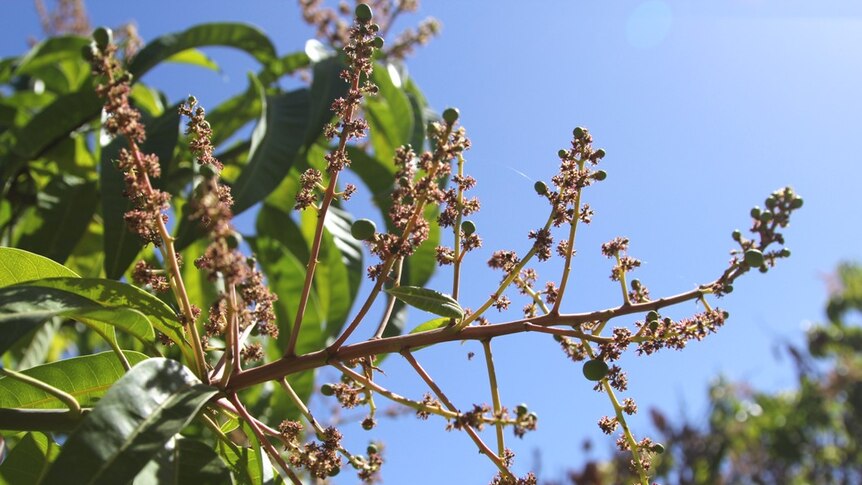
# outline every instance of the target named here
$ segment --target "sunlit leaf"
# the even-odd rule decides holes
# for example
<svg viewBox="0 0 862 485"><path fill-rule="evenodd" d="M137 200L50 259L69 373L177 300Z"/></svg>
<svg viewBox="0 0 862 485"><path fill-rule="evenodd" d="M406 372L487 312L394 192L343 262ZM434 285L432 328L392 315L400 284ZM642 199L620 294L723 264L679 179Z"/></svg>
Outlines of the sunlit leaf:
<svg viewBox="0 0 862 485"><path fill-rule="evenodd" d="M39 380L64 391L71 395L84 407L94 407L110 387L126 373L114 352L104 352L52 362L23 370L21 373ZM7 377L0 377L0 408L45 409L61 409L67 407L60 400L42 390ZM145 354L127 350L122 352L130 364L134 365L149 358Z"/></svg>
<svg viewBox="0 0 862 485"><path fill-rule="evenodd" d="M449 317L458 319L463 318L463 310L460 306L457 301L450 296L427 288L408 286L401 286L392 288L386 290L386 292L405 302L409 305L425 311L445 317Z"/></svg>
<svg viewBox="0 0 862 485"><path fill-rule="evenodd" d="M198 412L218 391L214 388L201 384L191 372L176 361L160 358L151 358L140 363L114 384L66 441L60 453L43 480L43 485L77 483L125 483L131 480L164 446L170 439L187 425Z"/></svg>

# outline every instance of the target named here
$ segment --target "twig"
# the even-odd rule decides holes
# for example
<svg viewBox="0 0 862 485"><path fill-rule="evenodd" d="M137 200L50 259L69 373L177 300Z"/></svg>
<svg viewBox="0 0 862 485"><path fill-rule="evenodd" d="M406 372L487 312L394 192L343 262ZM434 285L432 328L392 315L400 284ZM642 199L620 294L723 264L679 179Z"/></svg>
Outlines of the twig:
<svg viewBox="0 0 862 485"><path fill-rule="evenodd" d="M486 455L498 468L504 477L514 483L516 479L499 457L487 446L475 430L470 425L464 425L464 429L480 450L480 452ZM402 355L413 367L420 376L432 390L438 398L442 402L452 411L457 411L457 409L427 373L415 359L409 351L403 351Z"/></svg>
<svg viewBox="0 0 862 485"><path fill-rule="evenodd" d="M499 395L499 391L490 343L490 340L483 340L482 343L484 351L486 362L492 399L494 415L498 417L502 417L502 408ZM496 432L498 448L498 455L503 459L505 448L503 426L499 421L496 425Z"/></svg>

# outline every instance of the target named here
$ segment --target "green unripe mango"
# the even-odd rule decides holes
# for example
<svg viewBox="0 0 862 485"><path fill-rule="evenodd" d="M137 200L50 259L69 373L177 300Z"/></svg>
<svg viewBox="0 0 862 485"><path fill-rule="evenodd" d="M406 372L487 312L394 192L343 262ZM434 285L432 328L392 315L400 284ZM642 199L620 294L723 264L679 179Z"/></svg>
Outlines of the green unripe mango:
<svg viewBox="0 0 862 485"><path fill-rule="evenodd" d="M459 119L460 113L457 108L448 108L443 112L442 116L445 122L451 125L455 123Z"/></svg>
<svg viewBox="0 0 862 485"><path fill-rule="evenodd" d="M599 381L607 376L609 372L609 366L603 360L595 359L586 361L583 367L583 374L588 380L595 381Z"/></svg>
<svg viewBox="0 0 862 485"><path fill-rule="evenodd" d="M606 179L607 177L607 172L603 170L598 170L593 174L593 178L598 181L602 181Z"/></svg>
<svg viewBox="0 0 862 485"><path fill-rule="evenodd" d="M760 267L764 262L764 257L761 251L756 249L748 249L744 254L744 259L745 263L752 267Z"/></svg>
<svg viewBox="0 0 862 485"><path fill-rule="evenodd" d="M662 444L658 443L654 443L650 448L651 451L658 454L663 454L665 450L665 448Z"/></svg>
<svg viewBox="0 0 862 485"><path fill-rule="evenodd" d="M529 412L528 408L526 404L522 403L523 404L518 404L515 409L516 415L520 417L525 415Z"/></svg>
<svg viewBox="0 0 862 485"><path fill-rule="evenodd" d="M383 38L378 36L374 38L372 45L377 49L382 49L385 43L384 39Z"/></svg>
<svg viewBox="0 0 862 485"><path fill-rule="evenodd" d="M355 9L355 14L356 18L362 21L368 21L372 19L373 15L372 9L366 4L358 4Z"/></svg>
<svg viewBox="0 0 862 485"><path fill-rule="evenodd" d="M542 181L537 181L534 185L534 189L538 195L546 195L548 192L548 186Z"/></svg>
<svg viewBox="0 0 862 485"><path fill-rule="evenodd" d="M376 226L374 222L368 219L358 219L351 225L351 235L358 240L369 240L373 238L376 231Z"/></svg>
<svg viewBox="0 0 862 485"><path fill-rule="evenodd" d="M111 29L103 27L99 27L93 31L92 36L97 46L100 50L104 51L107 47L112 41L112 33Z"/></svg>
<svg viewBox="0 0 862 485"><path fill-rule="evenodd" d="M476 232L476 227L475 223L469 220L464 220L461 225L461 229L466 236L469 236Z"/></svg>
<svg viewBox="0 0 862 485"><path fill-rule="evenodd" d="M334 388L332 384L326 383L321 386L320 391L322 395L327 396L332 396L334 393Z"/></svg>
<svg viewBox="0 0 862 485"><path fill-rule="evenodd" d="M242 238L240 234L236 232L232 232L232 233L228 235L225 239L226 244L230 249L234 249L238 248L241 242Z"/></svg>
<svg viewBox="0 0 862 485"><path fill-rule="evenodd" d="M586 132L585 128L580 127L576 127L573 131L573 135L576 140L581 140L584 136Z"/></svg>

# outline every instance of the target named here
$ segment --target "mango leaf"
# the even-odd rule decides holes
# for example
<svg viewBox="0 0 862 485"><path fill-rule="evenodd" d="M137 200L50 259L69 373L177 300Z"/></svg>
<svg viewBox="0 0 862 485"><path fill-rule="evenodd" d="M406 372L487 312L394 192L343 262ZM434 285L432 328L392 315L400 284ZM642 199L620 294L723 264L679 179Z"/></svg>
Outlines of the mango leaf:
<svg viewBox="0 0 862 485"><path fill-rule="evenodd" d="M201 384L191 371L175 361L162 358L150 358L138 364L112 386L66 441L59 455L42 481L43 485L75 483L125 483L133 479L138 473L164 446L169 440L186 426L218 391L214 388Z"/></svg>
<svg viewBox="0 0 862 485"><path fill-rule="evenodd" d="M403 301L409 305L417 308L437 315L459 319L463 318L464 313L458 302L448 295L430 289L411 286L400 286L384 290L388 293Z"/></svg>
<svg viewBox="0 0 862 485"><path fill-rule="evenodd" d="M15 342L50 318L59 316L75 319L87 324L107 337L110 328L120 328L145 341L154 341L154 336L151 325L145 316L139 312L128 308L117 308L107 309L90 300L65 291L31 286L13 286L0 288L0 354L5 353Z"/></svg>
<svg viewBox="0 0 862 485"><path fill-rule="evenodd" d="M18 155L21 160L31 160L37 158L49 147L65 138L73 131L89 120L97 116L102 105L101 101L92 88L86 82L83 88L78 91L62 95L35 115L21 128L14 130L16 143L13 148L14 153Z"/></svg>
<svg viewBox="0 0 862 485"><path fill-rule="evenodd" d="M51 37L39 43L30 50L21 60L14 72L15 76L34 73L45 67L54 66L65 60L74 60L84 63L81 53L82 48L90 43L90 40L85 37L66 35L65 36Z"/></svg>
<svg viewBox="0 0 862 485"><path fill-rule="evenodd" d="M353 220L348 212L338 207L331 206L324 222L325 228L332 237L333 242L340 252L343 263L347 271L347 275L350 286L350 302L354 301L364 276L362 244L353 237L350 232Z"/></svg>
<svg viewBox="0 0 862 485"><path fill-rule="evenodd" d="M429 320L417 326L408 333L413 334L434 330L444 327L449 324L452 318L437 318Z"/></svg>
<svg viewBox="0 0 862 485"><path fill-rule="evenodd" d="M174 55L192 48L208 46L221 46L237 48L246 52L265 65L273 62L276 58L276 51L268 37L258 29L247 24L226 22L224 23L210 23L198 25L181 32L165 35L150 42L137 53L129 66L129 70L136 78L140 78L144 73Z"/></svg>
<svg viewBox="0 0 862 485"><path fill-rule="evenodd" d="M199 50L195 49L186 49L175 54L164 60L167 62L186 64L202 67L208 69L218 72L220 71L218 64Z"/></svg>
<svg viewBox="0 0 862 485"><path fill-rule="evenodd" d="M16 246L26 250L44 255L61 263L65 261L85 232L96 208L98 197L95 183L69 175L61 175L52 179L45 189L37 194L37 207L21 224L22 232Z"/></svg>
<svg viewBox="0 0 862 485"><path fill-rule="evenodd" d="M304 135L308 126L309 100L309 90L302 89L267 97L262 86L258 84L258 91L262 106L260 119L252 134L250 151L247 164L234 184L232 190L235 200L233 208L237 215L262 200L273 191L288 173L302 147Z"/></svg>
<svg viewBox="0 0 862 485"><path fill-rule="evenodd" d="M59 452L60 447L51 437L44 433L35 432L25 434L8 455L0 467L0 483L11 485L30 485L39 482L42 476Z"/></svg>
<svg viewBox="0 0 862 485"><path fill-rule="evenodd" d="M84 407L94 407L110 387L126 373L113 351L100 353L76 357L37 366L21 371L25 375L32 377L71 394ZM37 388L7 377L1 377L0 382L0 408L43 409L62 409L67 407L55 397ZM147 359L147 355L132 351L122 351L130 364L134 365Z"/></svg>
<svg viewBox="0 0 862 485"><path fill-rule="evenodd" d="M347 67L337 56L333 56L316 63L313 67L313 81L311 87L311 101L308 128L304 142L306 147L311 146L320 137L323 128L334 116L331 107L335 99L346 96L349 88L348 84L338 75Z"/></svg>
<svg viewBox="0 0 862 485"><path fill-rule="evenodd" d="M219 441L216 449L233 473L233 477L238 485L261 485L274 483L271 470L267 477L264 476L265 464L269 464L265 454L259 447L239 447L235 450L227 446L223 442Z"/></svg>
<svg viewBox="0 0 862 485"><path fill-rule="evenodd" d="M183 485L187 484L202 485L218 485L231 483L231 475L226 465L212 447L200 441L189 439L175 438L168 441L164 449L155 456L134 479L133 485L157 485L168 484Z"/></svg>
<svg viewBox="0 0 862 485"><path fill-rule="evenodd" d="M417 153L423 151L425 148L426 129L429 123L436 121L439 117L430 110L428 103L422 92L415 83L411 77L403 83L403 89L409 100L412 108L414 118L413 133L411 140L411 144L413 148Z"/></svg>
<svg viewBox="0 0 862 485"><path fill-rule="evenodd" d="M242 93L234 96L208 111L207 118L213 129L212 144L217 146L229 138L240 128L260 114L261 106L261 98L258 94L258 87L260 83L253 74L249 72L249 87Z"/></svg>
<svg viewBox="0 0 862 485"><path fill-rule="evenodd" d="M169 306L153 295L131 285L107 279L73 278L48 278L29 282L27 286L57 289L95 302L102 306L113 309L124 308L135 310L145 316L154 328L167 336L184 349L183 328L174 311Z"/></svg>
<svg viewBox="0 0 862 485"><path fill-rule="evenodd" d="M413 135L414 118L410 102L403 90L394 83L393 74L397 75L394 69L390 70L388 65L375 64L371 80L379 87L378 96L367 98L365 102L365 110L370 129L370 135L376 158L386 161L392 160L396 149L401 146L410 143Z"/></svg>
<svg viewBox="0 0 862 485"><path fill-rule="evenodd" d="M55 277L79 277L75 273L62 265L46 257L16 248L0 247L0 287L6 286L37 279Z"/></svg>
<svg viewBox="0 0 862 485"><path fill-rule="evenodd" d="M101 149L100 178L102 209L102 215L104 223L104 250L105 254L104 267L107 278L119 279L136 257L143 245L141 239L129 230L124 219L124 214L132 208L131 202L122 195L125 187L122 172L116 168L114 162L119 156L120 149L129 147L123 136L114 139ZM177 104L166 110L160 117L153 119L144 118L147 138L140 148L143 153L154 154L159 158L162 168L162 172L166 174L178 140L180 117Z"/></svg>

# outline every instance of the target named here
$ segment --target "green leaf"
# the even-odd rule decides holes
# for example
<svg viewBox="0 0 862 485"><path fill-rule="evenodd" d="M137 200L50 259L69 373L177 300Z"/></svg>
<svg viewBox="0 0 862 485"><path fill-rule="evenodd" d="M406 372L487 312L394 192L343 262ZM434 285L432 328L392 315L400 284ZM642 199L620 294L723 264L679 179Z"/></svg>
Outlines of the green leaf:
<svg viewBox="0 0 862 485"><path fill-rule="evenodd" d="M15 76L34 73L43 68L57 65L61 62L67 60L74 60L84 63L81 53L82 48L90 43L90 40L79 36L60 36L49 38L41 42L32 48L21 60L14 72Z"/></svg>
<svg viewBox="0 0 862 485"><path fill-rule="evenodd" d="M265 454L260 448L240 447L235 450L229 447L220 440L217 446L217 450L232 472L237 484L242 485L262 485L269 482L265 481L263 475L263 467Z"/></svg>
<svg viewBox="0 0 862 485"><path fill-rule="evenodd" d="M340 252L343 263L348 273L347 275L350 286L350 293L349 300L353 302L360 287L364 276L363 252L361 242L352 237L350 232L353 220L349 212L331 205L324 222L325 228L332 236L333 242Z"/></svg>
<svg viewBox="0 0 862 485"><path fill-rule="evenodd" d="M249 73L249 87L243 92L223 102L214 108L209 110L206 117L213 130L212 142L216 147L229 138L238 130L252 120L260 115L261 107L261 98L258 93L259 82L253 73Z"/></svg>
<svg viewBox="0 0 862 485"><path fill-rule="evenodd" d="M45 471L58 454L60 447L47 434L34 432L25 434L24 436L11 451L0 466L0 483L11 485L29 485L38 483Z"/></svg>
<svg viewBox="0 0 862 485"><path fill-rule="evenodd" d="M420 152L425 149L426 127L433 120L429 113L429 107L426 99L421 91L411 78L404 83L404 90L410 102L414 117L413 130L413 134L411 140L411 145L415 151Z"/></svg>
<svg viewBox="0 0 862 485"><path fill-rule="evenodd" d="M314 64L313 69L313 79L311 87L311 100L308 127L305 139L305 146L309 147L319 138L326 123L330 122L334 115L331 107L334 100L347 95L349 87L345 81L340 78L340 74L347 66L337 57L330 57Z"/></svg>
<svg viewBox="0 0 862 485"><path fill-rule="evenodd" d="M60 316L75 319L89 325L104 335L108 335L107 330L111 327L119 328L146 342L154 342L153 329L148 319L141 312L125 307L106 308L93 301L73 293L57 289L34 286L16 286L0 288L0 353L5 352L19 339L52 317Z"/></svg>
<svg viewBox="0 0 862 485"><path fill-rule="evenodd" d="M372 145L374 149L376 158L387 161L392 159L397 148L410 143L413 135L414 117L409 99L402 89L394 83L393 74L397 75L394 68L376 63L372 76L372 81L379 87L378 96L366 98L365 109L370 129Z"/></svg>
<svg viewBox="0 0 862 485"><path fill-rule="evenodd" d="M98 204L98 195L95 182L88 181L69 175L62 175L52 179L44 191L38 192L36 209L21 223L22 231L16 245L22 249L41 254L61 263L65 261L85 232Z"/></svg>
<svg viewBox="0 0 862 485"><path fill-rule="evenodd" d="M17 142L12 149L23 160L35 159L52 145L59 142L84 123L98 115L102 102L93 89L86 82L84 87L79 91L62 95L31 118L23 127L15 130L15 138Z"/></svg>
<svg viewBox="0 0 862 485"><path fill-rule="evenodd" d="M457 301L450 296L430 289L412 286L401 286L384 290L388 293L403 301L409 305L417 308L437 315L459 319L463 318L463 310L460 306Z"/></svg>
<svg viewBox="0 0 862 485"><path fill-rule="evenodd" d="M246 52L265 65L273 62L276 58L276 51L268 37L262 32L256 28L246 24L224 22L226 23L208 23L195 26L182 32L165 35L150 42L137 53L129 66L129 70L136 78L140 78L144 73L174 55L192 48L208 46L221 46L237 48Z"/></svg>
<svg viewBox="0 0 862 485"><path fill-rule="evenodd" d="M161 485L168 484L183 485L187 484L202 485L219 485L231 483L230 471L222 460L212 447L200 441L189 439L170 439L163 450L156 455L134 479L133 485Z"/></svg>
<svg viewBox="0 0 862 485"><path fill-rule="evenodd" d="M442 317L444 318L438 318L432 319L423 323L419 325L409 332L411 334L419 333L433 330L441 328L446 326L451 322L451 318Z"/></svg>
<svg viewBox="0 0 862 485"><path fill-rule="evenodd" d="M94 354L70 358L26 369L20 372L69 393L84 407L94 407L110 387L126 373L113 351ZM0 408L41 409L62 409L68 407L55 397L42 390L13 379L3 376L0 380ZM134 365L147 359L145 354L127 350L123 352L130 364Z"/></svg>
<svg viewBox="0 0 862 485"><path fill-rule="evenodd" d="M0 247L0 287L11 285L32 280L53 277L78 277L76 273L46 257L16 248Z"/></svg>
<svg viewBox="0 0 862 485"><path fill-rule="evenodd" d="M104 223L104 248L105 254L104 267L107 278L119 279L134 260L143 246L142 240L128 229L123 215L132 208L131 202L122 195L125 188L123 173L113 164L118 157L121 148L129 148L124 137L117 137L101 149L100 177L102 208L102 215ZM162 172L166 174L178 140L180 117L176 105L167 109L160 117L153 119L143 118L146 125L146 139L140 148L143 153L154 154L159 158L162 168Z"/></svg>
<svg viewBox="0 0 862 485"><path fill-rule="evenodd" d="M109 308L126 308L138 311L147 318L155 329L169 337L176 343L184 348L183 329L175 313L169 306L153 295L131 285L107 279L73 278L49 278L28 282L28 286L34 286L61 290L92 301Z"/></svg>
<svg viewBox="0 0 862 485"><path fill-rule="evenodd" d="M308 126L309 100L309 90L303 89L267 97L262 86L257 84L262 107L260 119L252 134L252 141L247 164L233 185L232 190L235 202L233 208L235 215L240 213L262 200L274 190L288 173L302 147L305 132Z"/></svg>
<svg viewBox="0 0 862 485"><path fill-rule="evenodd" d="M152 457L158 453L171 438L186 426L218 391L199 382L192 372L175 361L162 358L150 358L136 365L107 392L93 411L89 413L65 443L59 455L43 480L42 485L60 484L125 483L133 479Z"/></svg>
<svg viewBox="0 0 862 485"><path fill-rule="evenodd" d="M218 72L221 72L218 64L198 49L186 49L175 54L164 60L167 62L186 64L202 67L208 69Z"/></svg>

